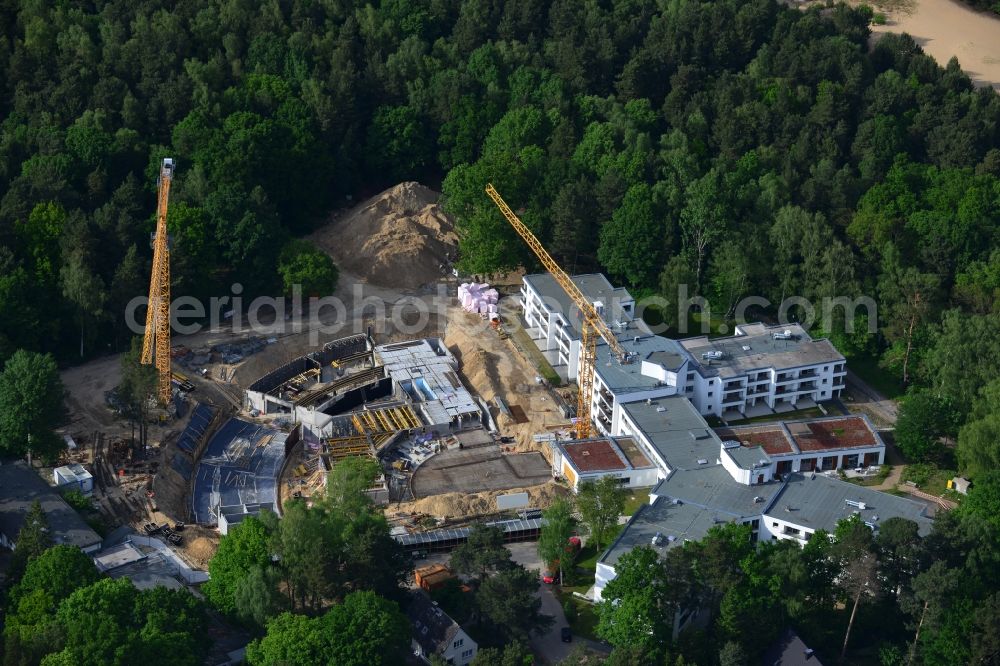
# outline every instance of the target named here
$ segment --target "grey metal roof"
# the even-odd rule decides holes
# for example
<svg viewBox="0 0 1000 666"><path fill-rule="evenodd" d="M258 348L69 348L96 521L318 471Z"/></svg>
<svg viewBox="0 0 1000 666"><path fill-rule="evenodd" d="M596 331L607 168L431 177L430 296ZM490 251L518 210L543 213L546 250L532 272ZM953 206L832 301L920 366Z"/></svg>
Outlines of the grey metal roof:
<svg viewBox="0 0 1000 666"><path fill-rule="evenodd" d="M398 535L392 537L403 546L422 545L431 545L446 541L461 539L466 539L472 531L471 527L444 529ZM534 530L540 529L542 521L539 517L525 520L519 519L487 523L488 526L498 527L505 533Z"/></svg>
<svg viewBox="0 0 1000 666"><path fill-rule="evenodd" d="M0 530L10 541L14 542L33 501L39 501L48 521L53 543L73 545L85 549L102 543L101 537L89 527L79 514L66 503L60 495L22 461L18 461L0 465Z"/></svg>
<svg viewBox="0 0 1000 666"><path fill-rule="evenodd" d="M659 365L668 370L675 371L679 369L688 360L689 356L685 353L679 351L683 349L675 340L670 340L676 350L666 351L655 351L650 353L645 360Z"/></svg>
<svg viewBox="0 0 1000 666"><path fill-rule="evenodd" d="M623 409L628 418L641 431L670 469L689 469L703 466L697 461L704 460L713 463L718 459L721 448L721 441L716 433L710 429L704 418L685 396L670 396L652 400L648 403L641 401L623 404Z"/></svg>
<svg viewBox="0 0 1000 666"><path fill-rule="evenodd" d="M662 385L658 379L641 374L642 360L651 360L650 356L661 354L665 358L682 355L683 350L676 341L656 335L632 336L621 334L618 338L623 348L637 357L630 363L624 364L617 361L607 345L598 346L595 366L595 370L609 389L617 395L638 391L647 391Z"/></svg>
<svg viewBox="0 0 1000 666"><path fill-rule="evenodd" d="M931 531L932 521L931 507L922 502L889 494L829 477L824 474L793 474L767 514L812 529L834 530L839 520L848 518L856 511L864 521L877 525L892 517L899 517L911 520L918 524L920 534L925 535ZM848 504L847 500L865 503L865 509Z"/></svg>
<svg viewBox="0 0 1000 666"><path fill-rule="evenodd" d="M844 361L844 356L840 354L828 339L813 340L806 331L796 324L768 326L758 324L743 327L747 335L710 339L704 336L680 340L680 344L688 351L704 376L718 376L726 377L745 374L752 371L772 368L782 370L828 362L833 363ZM702 352L721 351L724 355L722 359L709 361L702 359ZM774 339L773 333L791 330L793 339Z"/></svg>
<svg viewBox="0 0 1000 666"><path fill-rule="evenodd" d="M776 481L757 485L744 485L737 482L722 465L711 465L700 469L680 470L673 473L650 491L652 495L680 500L684 503L707 509L717 514L726 521L733 518L746 519L762 515L779 495L784 483Z"/></svg>
<svg viewBox="0 0 1000 666"><path fill-rule="evenodd" d="M651 505L644 505L634 514L623 531L599 559L603 563L613 567L621 556L638 546L650 546L662 556L667 550L688 540L695 541L702 539L713 525L717 524L718 517L714 512L692 504L674 504L668 499L660 497ZM663 540L657 545L651 541L658 533Z"/></svg>
<svg viewBox="0 0 1000 666"><path fill-rule="evenodd" d="M726 449L727 452L742 469L753 469L754 465L762 461L769 462L769 458L762 446L749 447L739 446Z"/></svg>

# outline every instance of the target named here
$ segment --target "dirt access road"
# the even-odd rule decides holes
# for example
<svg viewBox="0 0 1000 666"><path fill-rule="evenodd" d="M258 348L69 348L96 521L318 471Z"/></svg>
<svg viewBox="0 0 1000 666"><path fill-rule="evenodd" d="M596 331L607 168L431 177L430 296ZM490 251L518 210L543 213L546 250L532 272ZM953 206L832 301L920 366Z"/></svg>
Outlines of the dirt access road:
<svg viewBox="0 0 1000 666"><path fill-rule="evenodd" d="M872 26L873 40L886 32L909 33L924 51L944 67L952 57L957 57L963 69L977 87L991 86L1000 90L1000 17L984 12L978 12L959 2L951 0L895 0L891 2L873 3L888 16L886 25Z"/></svg>

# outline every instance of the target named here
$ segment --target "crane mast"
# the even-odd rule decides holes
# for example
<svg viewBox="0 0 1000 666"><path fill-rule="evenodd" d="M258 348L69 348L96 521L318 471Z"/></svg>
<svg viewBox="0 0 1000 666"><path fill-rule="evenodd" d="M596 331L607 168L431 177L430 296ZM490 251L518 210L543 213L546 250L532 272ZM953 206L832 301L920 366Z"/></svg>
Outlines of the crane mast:
<svg viewBox="0 0 1000 666"><path fill-rule="evenodd" d="M170 291L169 238L167 232L167 216L169 195L174 167L173 158L163 158L158 178L158 190L156 230L152 237L153 257L145 331L141 360L141 364L154 364L158 372L157 397L161 403L167 404L171 396L170 321Z"/></svg>
<svg viewBox="0 0 1000 666"><path fill-rule="evenodd" d="M582 319L581 334L581 357L578 372L578 381L580 388L578 395L576 437L582 440L591 436L591 407L596 350L598 339L603 338L619 362L627 362L628 354L592 304L584 295L568 275L551 256L533 233L515 214L492 185L488 184L485 191L498 207L511 225L581 312Z"/></svg>

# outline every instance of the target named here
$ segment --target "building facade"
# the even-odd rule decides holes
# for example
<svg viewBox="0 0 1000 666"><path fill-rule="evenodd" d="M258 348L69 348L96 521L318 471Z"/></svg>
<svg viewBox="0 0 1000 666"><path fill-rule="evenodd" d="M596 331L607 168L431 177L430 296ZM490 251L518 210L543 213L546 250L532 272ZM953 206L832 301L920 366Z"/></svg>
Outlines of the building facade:
<svg viewBox="0 0 1000 666"><path fill-rule="evenodd" d="M636 314L636 303L626 289L613 287L604 275L590 274L571 278L602 316L630 357L627 363L613 357L607 344L599 343L591 403L596 427L606 435L616 431L619 404L674 395L685 395L703 415L737 418L790 411L839 397L845 385L846 360L827 339L814 339L798 324L771 326L757 323L737 326L733 336L721 338L696 337L676 340L654 335ZM519 300L530 337L549 362L569 381L576 381L580 359L580 313L553 278L546 274L525 276Z"/></svg>

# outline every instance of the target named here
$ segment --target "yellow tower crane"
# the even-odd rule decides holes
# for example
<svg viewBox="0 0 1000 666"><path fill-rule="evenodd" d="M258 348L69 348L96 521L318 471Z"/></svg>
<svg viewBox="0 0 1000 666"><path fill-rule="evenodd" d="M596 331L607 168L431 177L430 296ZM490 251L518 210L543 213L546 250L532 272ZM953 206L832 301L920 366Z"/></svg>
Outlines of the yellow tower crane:
<svg viewBox="0 0 1000 666"><path fill-rule="evenodd" d="M605 340L617 360L622 363L628 362L629 356L593 305L584 295L568 275L550 255L533 233L515 214L492 185L488 184L485 191L500 209L504 216L539 259L544 267L552 276L580 310L582 319L581 334L581 357L578 370L579 393L578 398L576 434L578 439L588 438L591 434L591 405L593 398L593 382L597 342L599 337Z"/></svg>
<svg viewBox="0 0 1000 666"><path fill-rule="evenodd" d="M158 197L156 230L152 237L153 259L144 339L141 360L142 365L154 363L158 372L158 386L157 395L160 403L168 404L171 396L170 317L170 293L169 238L167 232L168 200L174 168L173 158L163 158L158 178Z"/></svg>

